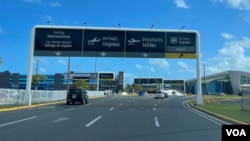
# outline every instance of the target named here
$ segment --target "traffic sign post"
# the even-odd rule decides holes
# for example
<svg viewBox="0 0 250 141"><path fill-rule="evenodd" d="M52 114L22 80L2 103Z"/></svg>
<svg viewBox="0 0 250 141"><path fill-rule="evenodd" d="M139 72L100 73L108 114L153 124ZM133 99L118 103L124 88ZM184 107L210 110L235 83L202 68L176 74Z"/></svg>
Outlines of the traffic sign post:
<svg viewBox="0 0 250 141"><path fill-rule="evenodd" d="M177 58L196 59L197 69L197 104L202 105L203 103L201 95L200 68L200 54L199 35L198 31L178 30L144 29L120 28L109 28L87 27L54 26L35 26L32 30L31 36L30 51L27 83L26 88L27 94L30 94L31 84L32 65L33 56L68 56L91 57L119 57L142 58Z"/></svg>

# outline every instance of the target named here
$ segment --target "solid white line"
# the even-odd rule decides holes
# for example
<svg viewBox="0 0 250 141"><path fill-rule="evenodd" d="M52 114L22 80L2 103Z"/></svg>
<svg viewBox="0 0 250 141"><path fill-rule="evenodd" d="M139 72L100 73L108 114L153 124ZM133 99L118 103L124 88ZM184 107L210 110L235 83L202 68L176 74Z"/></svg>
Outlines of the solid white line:
<svg viewBox="0 0 250 141"><path fill-rule="evenodd" d="M227 122L219 119L215 117L209 115L193 108L188 105L187 103L186 105L184 100L183 105L187 110L188 110L194 113L195 113L200 116L218 125L227 124L231 124ZM193 109L191 111L190 107L191 108Z"/></svg>
<svg viewBox="0 0 250 141"><path fill-rule="evenodd" d="M113 107L109 109L110 111L114 110L114 107Z"/></svg>
<svg viewBox="0 0 250 141"><path fill-rule="evenodd" d="M103 117L101 116L98 117L87 124L86 123L85 127L89 127L90 126Z"/></svg>
<svg viewBox="0 0 250 141"><path fill-rule="evenodd" d="M27 118L15 121L3 124L0 125L0 127L1 127L13 124L21 122L28 120L30 120L38 117L35 116L33 117Z"/></svg>
<svg viewBox="0 0 250 141"><path fill-rule="evenodd" d="M157 117L154 117L155 125L157 127L161 126L160 125Z"/></svg>

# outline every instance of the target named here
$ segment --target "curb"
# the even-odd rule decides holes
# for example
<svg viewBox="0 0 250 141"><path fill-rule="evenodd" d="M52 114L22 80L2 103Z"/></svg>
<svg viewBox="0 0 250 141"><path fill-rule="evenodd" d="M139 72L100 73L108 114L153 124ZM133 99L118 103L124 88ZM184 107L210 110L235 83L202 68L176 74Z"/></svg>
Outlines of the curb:
<svg viewBox="0 0 250 141"><path fill-rule="evenodd" d="M0 112L12 111L17 110L26 109L31 108L44 106L56 104L65 103L63 102L67 103L66 102L65 100L60 100L62 101L52 102L40 104L36 104L29 106L21 106L9 108L6 108L0 109ZM92 97L93 96L89 97L91 99L104 97L106 96L94 96Z"/></svg>
<svg viewBox="0 0 250 141"><path fill-rule="evenodd" d="M191 107L203 112L207 114L215 117L220 119L231 123L235 125L247 125L249 124L239 121L235 120L225 116L211 112L204 109L198 107L194 105L190 102L188 100L187 105L188 103L190 107L191 105Z"/></svg>
<svg viewBox="0 0 250 141"><path fill-rule="evenodd" d="M36 104L29 106L23 106L8 108L4 109L0 109L0 112L11 111L25 109L37 107L45 106L50 105L57 104L65 102L66 101L60 101L56 102L53 102L40 104Z"/></svg>

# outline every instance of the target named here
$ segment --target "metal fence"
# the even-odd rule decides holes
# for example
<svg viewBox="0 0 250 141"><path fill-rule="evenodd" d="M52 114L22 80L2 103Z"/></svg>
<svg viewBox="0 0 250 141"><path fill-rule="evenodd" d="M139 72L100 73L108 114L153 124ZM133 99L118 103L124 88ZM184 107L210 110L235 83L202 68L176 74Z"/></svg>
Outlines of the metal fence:
<svg viewBox="0 0 250 141"><path fill-rule="evenodd" d="M242 91L241 108L242 110L246 111L250 111L250 89L246 90Z"/></svg>
<svg viewBox="0 0 250 141"><path fill-rule="evenodd" d="M0 105L23 105L25 104L25 100L26 90L16 89L0 89ZM37 103L50 102L54 101L65 100L66 98L66 90L57 90L53 91L49 90L31 90L32 99L32 103Z"/></svg>

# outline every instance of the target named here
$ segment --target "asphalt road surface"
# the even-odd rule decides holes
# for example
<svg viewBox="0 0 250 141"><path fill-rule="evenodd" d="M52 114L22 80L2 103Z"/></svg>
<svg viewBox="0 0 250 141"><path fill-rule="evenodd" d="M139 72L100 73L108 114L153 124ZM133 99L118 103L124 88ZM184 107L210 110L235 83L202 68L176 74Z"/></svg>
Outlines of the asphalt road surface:
<svg viewBox="0 0 250 141"><path fill-rule="evenodd" d="M66 105L65 103L32 108L14 111L0 112L0 140L3 141L82 141L221 141L221 124L227 124L200 114L186 106L184 101L188 99L187 97L177 97L172 96L164 99L154 99L154 95L146 95L144 96L109 96L101 98L91 99L87 105Z"/></svg>

